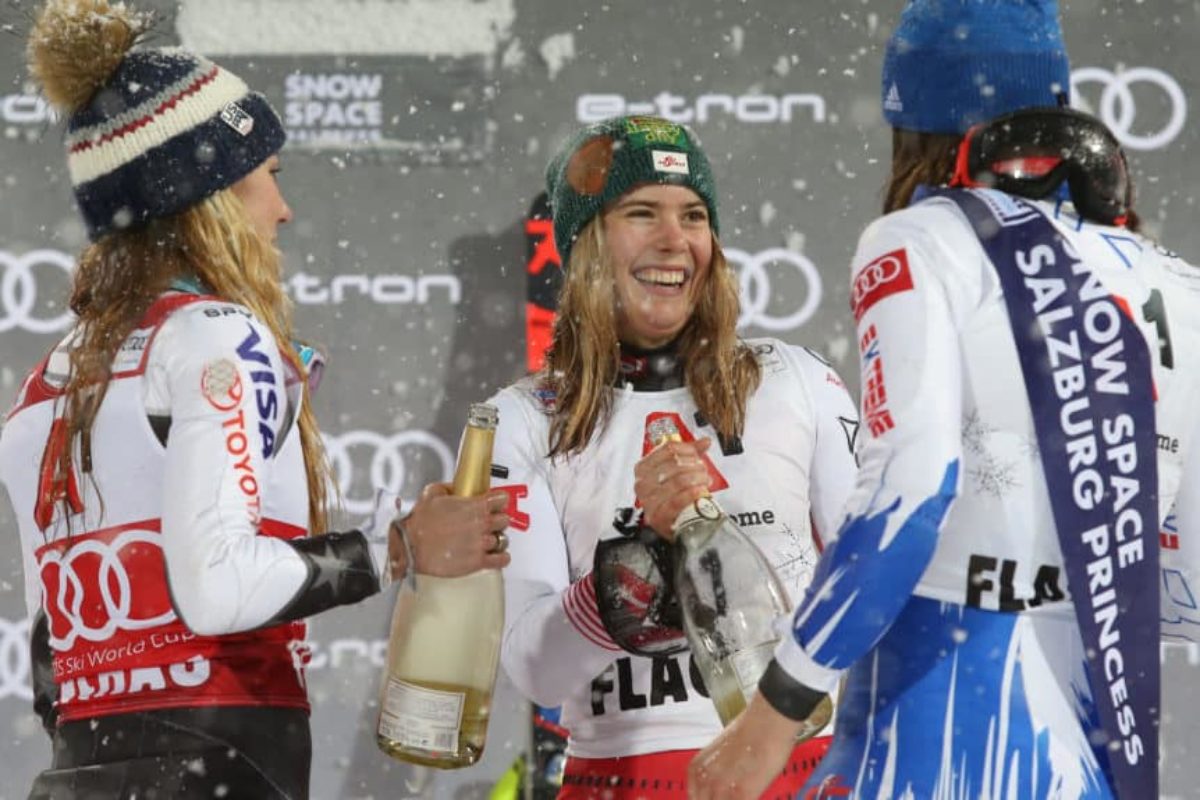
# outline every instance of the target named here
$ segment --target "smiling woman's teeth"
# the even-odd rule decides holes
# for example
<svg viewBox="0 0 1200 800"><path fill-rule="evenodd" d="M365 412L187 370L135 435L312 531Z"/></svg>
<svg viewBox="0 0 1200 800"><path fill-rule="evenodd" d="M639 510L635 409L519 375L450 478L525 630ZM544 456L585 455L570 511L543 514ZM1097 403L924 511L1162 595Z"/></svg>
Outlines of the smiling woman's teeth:
<svg viewBox="0 0 1200 800"><path fill-rule="evenodd" d="M685 279L685 272L676 270L644 269L646 270L639 271L636 277L639 281L653 284L674 286L681 285Z"/></svg>

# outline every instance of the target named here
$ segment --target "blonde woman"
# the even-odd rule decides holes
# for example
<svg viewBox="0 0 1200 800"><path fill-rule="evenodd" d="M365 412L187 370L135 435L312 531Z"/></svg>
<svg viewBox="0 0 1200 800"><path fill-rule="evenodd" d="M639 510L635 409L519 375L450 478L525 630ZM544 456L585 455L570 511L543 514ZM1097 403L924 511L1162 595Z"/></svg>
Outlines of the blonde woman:
<svg viewBox="0 0 1200 800"><path fill-rule="evenodd" d="M502 496L467 501L447 496L445 485L431 486L401 527L385 511L363 532L327 533L327 468L311 408L305 364L294 346L274 241L277 228L292 217L276 181L284 133L274 110L235 75L187 51L134 47L147 21L122 5L99 0L62 0L42 8L29 39L30 69L68 121L68 165L77 202L93 242L80 256L70 303L79 323L24 382L0 436L0 473L20 524L27 605L34 620L35 703L53 737L53 765L36 779L31 797L307 797L311 749L305 681L305 616L357 601L415 569L445 576L506 564L509 556L492 551L506 522Z"/></svg>
<svg viewBox="0 0 1200 800"><path fill-rule="evenodd" d="M563 706L562 724L570 731L562 798L684 798L687 760L721 730L720 722L682 642L662 545L642 543L669 537L676 514L708 490L767 554L794 596L800 597L816 555L816 534L832 529L855 472L850 448L857 416L843 385L827 364L806 351L774 340L739 341L737 281L719 246L716 191L707 158L689 130L654 116L610 119L577 132L549 167L548 180L556 242L567 269L546 369L500 392L494 400L501 412L494 460L517 504L511 536L514 562L506 572L507 616L502 661L513 682L540 706ZM820 738L799 747L768 796L789 798L823 753L828 739ZM613 584L614 574L592 568L599 552L605 563L656 562L649 580ZM673 418L684 440L652 449L645 430L660 415ZM626 598L630 603L614 609L605 598Z"/></svg>

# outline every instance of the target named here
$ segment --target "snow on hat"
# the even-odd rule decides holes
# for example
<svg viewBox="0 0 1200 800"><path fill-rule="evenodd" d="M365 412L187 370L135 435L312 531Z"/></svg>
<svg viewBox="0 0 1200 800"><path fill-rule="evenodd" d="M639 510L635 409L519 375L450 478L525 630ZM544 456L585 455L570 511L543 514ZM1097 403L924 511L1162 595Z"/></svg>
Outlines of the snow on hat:
<svg viewBox="0 0 1200 800"><path fill-rule="evenodd" d="M1069 93L1069 64L1059 22L1057 0L910 0L887 46L882 73L883 116L892 127L930 133L963 133L972 125L1021 108L1058 105L1058 93Z"/></svg>
<svg viewBox="0 0 1200 800"><path fill-rule="evenodd" d="M109 0L50 0L39 17L27 45L31 69L51 101L68 116L66 141L68 169L76 200L92 241L114 231L180 212L240 180L282 147L286 137L279 118L262 95L251 92L241 79L200 56L179 48L133 49L147 19Z"/></svg>

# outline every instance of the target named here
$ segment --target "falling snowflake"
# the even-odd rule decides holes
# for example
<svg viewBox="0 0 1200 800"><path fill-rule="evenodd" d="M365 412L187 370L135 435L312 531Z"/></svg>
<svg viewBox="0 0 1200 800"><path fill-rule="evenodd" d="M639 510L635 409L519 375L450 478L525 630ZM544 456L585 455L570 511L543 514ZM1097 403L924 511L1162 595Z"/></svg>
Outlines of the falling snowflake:
<svg viewBox="0 0 1200 800"><path fill-rule="evenodd" d="M1011 462L1001 461L990 455L985 455L976 466L968 471L969 476L974 480L975 486L979 492L988 494L998 499L1002 499L1010 490L1020 485L1015 476L1017 465Z"/></svg>
<svg viewBox="0 0 1200 800"><path fill-rule="evenodd" d="M983 454L985 450L984 440L988 436L998 430L984 421L977 410L972 410L968 416L964 418L961 436L964 445L967 449L976 454Z"/></svg>

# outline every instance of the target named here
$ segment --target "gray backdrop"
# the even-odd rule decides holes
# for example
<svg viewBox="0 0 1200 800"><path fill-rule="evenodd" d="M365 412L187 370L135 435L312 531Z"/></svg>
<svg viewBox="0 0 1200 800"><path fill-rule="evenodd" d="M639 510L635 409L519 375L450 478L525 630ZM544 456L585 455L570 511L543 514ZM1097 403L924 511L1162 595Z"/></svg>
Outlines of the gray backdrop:
<svg viewBox="0 0 1200 800"><path fill-rule="evenodd" d="M692 124L710 152L722 197L723 238L743 278L744 334L772 334L826 352L854 387L857 383L844 274L859 231L877 212L890 144L878 112L881 48L900 8L900 1L788 2L784 0L606 0L184 0L144 0L162 14L156 43L182 43L216 58L269 96L291 131L281 180L297 219L281 236L300 330L328 351L332 366L315 404L337 468L349 520L366 510L374 485L400 486L410 499L425 481L447 477L466 408L524 371L524 218L554 147L577 122L617 113L661 113ZM1198 87L1192 66L1200 4L1187 0L1075 0L1064 8L1065 31L1075 68L1077 100L1109 121L1127 146L1139 178L1141 211L1152 234L1194 259L1200 258L1200 228L1194 224L1198 134L1186 123ZM68 323L62 308L72 256L85 243L66 181L60 131L27 83L21 55L32 3L9 0L0 13L0 394L11 397L20 379ZM376 696L390 596L313 620L314 798L480 797L527 743L526 709L503 679L485 760L470 770L438 774L391 762L373 744ZM0 506L0 799L23 797L31 777L49 761L48 742L31 712L19 549L7 503ZM1190 739L1200 731L1194 680L1199 652L1167 649L1166 797L1200 797L1200 767L1184 762Z"/></svg>

